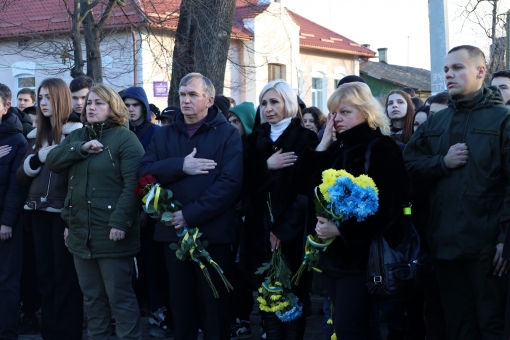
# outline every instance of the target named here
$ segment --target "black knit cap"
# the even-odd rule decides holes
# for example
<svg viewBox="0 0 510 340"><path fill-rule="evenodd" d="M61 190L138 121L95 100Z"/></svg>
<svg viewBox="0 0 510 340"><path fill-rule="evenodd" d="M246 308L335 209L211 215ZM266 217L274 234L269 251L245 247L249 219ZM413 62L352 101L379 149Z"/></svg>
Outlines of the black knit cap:
<svg viewBox="0 0 510 340"><path fill-rule="evenodd" d="M229 99L222 95L216 95L214 101L214 105L216 105L220 110L225 117L226 118L228 119L228 114L230 107L230 103Z"/></svg>
<svg viewBox="0 0 510 340"><path fill-rule="evenodd" d="M163 118L167 118L173 120L175 116L180 109L179 107L175 106L169 106L162 111L160 115L158 115L156 119L159 120Z"/></svg>
<svg viewBox="0 0 510 340"><path fill-rule="evenodd" d="M346 76L339 81L337 88L343 84L347 83L358 82L366 83L364 79L358 76L354 75L348 75L350 76Z"/></svg>

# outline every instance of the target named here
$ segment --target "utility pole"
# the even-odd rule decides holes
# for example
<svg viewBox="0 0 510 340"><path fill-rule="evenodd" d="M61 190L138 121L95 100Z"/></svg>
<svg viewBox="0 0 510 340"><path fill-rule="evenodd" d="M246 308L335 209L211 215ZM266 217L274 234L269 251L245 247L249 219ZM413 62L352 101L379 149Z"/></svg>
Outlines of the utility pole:
<svg viewBox="0 0 510 340"><path fill-rule="evenodd" d="M510 69L510 9L507 13L506 24L506 54L505 52L506 58L506 68L507 70Z"/></svg>
<svg viewBox="0 0 510 340"><path fill-rule="evenodd" d="M447 0L429 0L429 15L430 37L431 71L431 89L432 95L445 91L444 72L444 61L449 48L448 14L447 9Z"/></svg>

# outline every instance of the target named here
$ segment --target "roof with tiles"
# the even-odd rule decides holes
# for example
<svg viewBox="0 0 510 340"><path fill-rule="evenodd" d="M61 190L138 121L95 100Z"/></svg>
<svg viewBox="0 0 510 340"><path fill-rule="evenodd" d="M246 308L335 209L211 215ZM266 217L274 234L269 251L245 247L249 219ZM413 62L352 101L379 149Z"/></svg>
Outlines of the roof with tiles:
<svg viewBox="0 0 510 340"><path fill-rule="evenodd" d="M65 8L64 1L60 0L24 0L23 2L17 1L10 2L0 10L0 38L4 38L45 34L58 34L70 32L72 21ZM115 8L106 24L106 28L119 28L126 27L132 24L137 25L142 23L146 20L150 25L161 26L171 29L177 29L178 16L181 0L127 0L125 6ZM300 45L304 48L325 50L356 55L364 57L375 57L374 52L333 31L325 28L293 12L288 10L295 22L301 27L300 34ZM249 39L253 38L253 32L244 27L244 19L253 18L265 11L269 5L258 5L258 0L237 0L232 29L232 38ZM94 8L94 15L98 18L105 6L99 5ZM68 1L72 13L74 1ZM101 0L104 5L109 0ZM146 19L140 13L146 13ZM24 9L20 11L21 2Z"/></svg>
<svg viewBox="0 0 510 340"><path fill-rule="evenodd" d="M360 73L373 77L377 79L382 79L388 82L399 85L403 87L410 87L418 91L422 91L431 92L431 84L430 71L424 69L418 68L401 66L388 64L384 62L374 62L368 61L364 63L360 63Z"/></svg>
<svg viewBox="0 0 510 340"><path fill-rule="evenodd" d="M67 12L63 1L59 0L24 0L23 2L15 1L8 3L0 12L0 38L20 36L28 36L52 33L62 33L70 31L72 22L70 17ZM116 7L113 11L105 26L112 28L117 27L125 27L131 23L137 24L142 22L142 18L139 14L138 10L129 0L124 7ZM101 13L102 6L95 6L93 13L97 18ZM70 11L74 11L73 5L73 1L69 1ZM20 11L19 4L23 3L23 10Z"/></svg>
<svg viewBox="0 0 510 340"><path fill-rule="evenodd" d="M362 56L365 57L375 57L375 52L337 33L315 23L289 10L288 11L295 21L300 27L300 46L306 48L326 50Z"/></svg>

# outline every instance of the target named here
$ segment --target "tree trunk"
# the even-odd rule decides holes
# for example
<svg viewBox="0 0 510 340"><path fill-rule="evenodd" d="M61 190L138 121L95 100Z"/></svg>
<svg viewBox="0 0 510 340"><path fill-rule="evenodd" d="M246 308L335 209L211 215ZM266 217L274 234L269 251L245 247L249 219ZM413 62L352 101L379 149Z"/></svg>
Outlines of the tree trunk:
<svg viewBox="0 0 510 340"><path fill-rule="evenodd" d="M87 76L93 79L96 84L102 84L103 82L102 66L100 46L101 39L99 34L100 32L95 26L94 16L93 16L92 12L88 13L83 22L84 35L85 39L86 52L87 68Z"/></svg>
<svg viewBox="0 0 510 340"><path fill-rule="evenodd" d="M230 43L230 38L235 7L235 0L183 0L181 4L180 13L173 54L172 73L172 78L168 101L169 105L179 105L178 85L183 76L191 72L198 72L209 78L213 83L218 94L223 92L225 69Z"/></svg>
<svg viewBox="0 0 510 340"><path fill-rule="evenodd" d="M183 76L194 71L193 36L192 30L194 25L192 24L193 20L193 0L184 0L181 2L179 18L176 34L172 62L172 75L168 99L168 106L172 105L179 106L179 83Z"/></svg>
<svg viewBox="0 0 510 340"><path fill-rule="evenodd" d="M74 0L74 12L72 16L71 41L72 39L73 48L74 64L71 70L71 77L74 78L84 75L83 70L84 63L83 58L83 52L81 42L81 37L80 26L81 22L80 18L81 8L81 4L80 0Z"/></svg>

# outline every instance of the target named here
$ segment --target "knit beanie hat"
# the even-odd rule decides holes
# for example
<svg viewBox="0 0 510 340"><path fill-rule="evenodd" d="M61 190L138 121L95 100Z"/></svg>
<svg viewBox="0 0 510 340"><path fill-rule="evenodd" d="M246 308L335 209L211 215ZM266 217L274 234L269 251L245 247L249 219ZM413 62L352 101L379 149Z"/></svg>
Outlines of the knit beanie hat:
<svg viewBox="0 0 510 340"><path fill-rule="evenodd" d="M354 75L349 75L344 77L338 82L337 88L342 85L346 83L359 82L366 83L364 79L358 76Z"/></svg>
<svg viewBox="0 0 510 340"><path fill-rule="evenodd" d="M253 130L255 119L256 112L255 111L254 104L250 102L244 102L237 105L229 109L229 111L237 116L241 122L245 131L245 135L247 136L251 134Z"/></svg>
<svg viewBox="0 0 510 340"><path fill-rule="evenodd" d="M228 120L228 114L230 106L230 101L225 96L221 95L216 95L215 98L214 103L218 108L227 120Z"/></svg>

